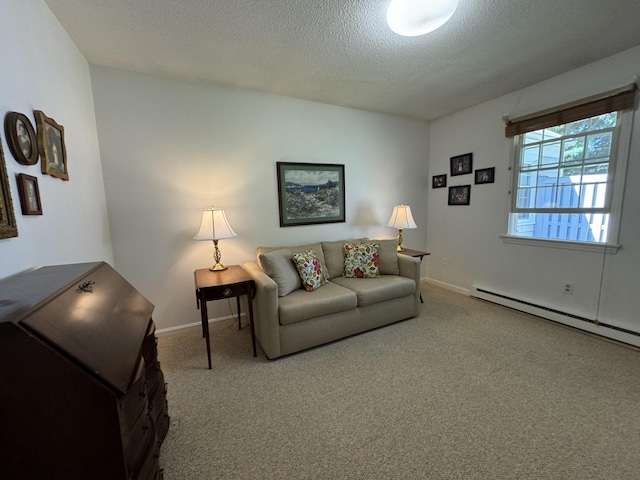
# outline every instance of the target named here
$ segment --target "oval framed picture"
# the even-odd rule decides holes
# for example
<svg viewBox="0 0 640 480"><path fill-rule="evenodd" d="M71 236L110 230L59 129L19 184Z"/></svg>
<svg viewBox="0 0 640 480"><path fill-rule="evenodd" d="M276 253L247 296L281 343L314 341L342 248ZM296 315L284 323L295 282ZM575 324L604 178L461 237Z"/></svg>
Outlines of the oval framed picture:
<svg viewBox="0 0 640 480"><path fill-rule="evenodd" d="M18 163L25 165L34 165L37 163L39 154L38 149L36 133L29 119L23 114L16 112L8 112L5 116L5 131L8 145L14 157Z"/></svg>

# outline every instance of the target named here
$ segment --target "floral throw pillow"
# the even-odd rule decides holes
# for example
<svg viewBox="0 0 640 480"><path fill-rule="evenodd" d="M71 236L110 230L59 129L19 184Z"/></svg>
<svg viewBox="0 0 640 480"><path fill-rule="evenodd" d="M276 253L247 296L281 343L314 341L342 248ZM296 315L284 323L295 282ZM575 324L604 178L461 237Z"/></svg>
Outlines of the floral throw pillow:
<svg viewBox="0 0 640 480"><path fill-rule="evenodd" d="M305 290L311 292L326 284L328 279L320 262L315 251L313 250L309 250L305 252L293 254L293 260L301 279Z"/></svg>
<svg viewBox="0 0 640 480"><path fill-rule="evenodd" d="M344 276L350 278L374 278L380 276L379 269L379 245L376 243L359 243L357 244L345 244L343 248L344 254Z"/></svg>

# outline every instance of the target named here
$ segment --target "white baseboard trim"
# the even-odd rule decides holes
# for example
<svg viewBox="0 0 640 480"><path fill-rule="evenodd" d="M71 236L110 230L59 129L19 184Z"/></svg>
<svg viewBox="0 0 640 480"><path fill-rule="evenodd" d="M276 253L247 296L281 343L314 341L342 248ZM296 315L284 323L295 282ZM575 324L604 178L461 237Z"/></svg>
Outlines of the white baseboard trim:
<svg viewBox="0 0 640 480"><path fill-rule="evenodd" d="M427 278L423 280L427 283L435 285L467 296L470 296L470 290L451 284L444 282L431 278Z"/></svg>
<svg viewBox="0 0 640 480"><path fill-rule="evenodd" d="M193 323L170 327L156 330L156 336L165 336L177 334L184 333L195 330L200 330L202 326L201 322ZM218 317L213 319L209 319L209 325L233 319L237 321L237 314L233 314L222 317ZM241 312L241 318L246 316L245 312Z"/></svg>
<svg viewBox="0 0 640 480"><path fill-rule="evenodd" d="M498 293L485 290L477 286L472 286L470 295L474 297L533 315L539 317L559 323L609 339L628 344L636 347L640 347L640 336L632 332L629 332L614 326L600 323L596 323L594 319L585 318L549 308L518 299L502 295Z"/></svg>

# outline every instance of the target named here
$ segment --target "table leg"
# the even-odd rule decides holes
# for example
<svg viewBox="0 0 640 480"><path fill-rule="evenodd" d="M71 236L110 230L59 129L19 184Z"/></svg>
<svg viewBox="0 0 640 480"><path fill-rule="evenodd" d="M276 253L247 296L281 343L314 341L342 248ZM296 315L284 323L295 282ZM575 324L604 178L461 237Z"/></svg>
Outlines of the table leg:
<svg viewBox="0 0 640 480"><path fill-rule="evenodd" d="M238 296L236 297L237 301L237 305L238 319L238 330L242 329L241 328L241 311L240 300L240 296Z"/></svg>
<svg viewBox="0 0 640 480"><path fill-rule="evenodd" d="M200 310L200 294L199 290L196 290L196 297L197 309ZM205 338L204 324L201 325L202 331L202 338ZM202 321L201 322L202 324Z"/></svg>
<svg viewBox="0 0 640 480"><path fill-rule="evenodd" d="M418 256L419 260L420 258L420 263L422 263L423 257L423 255ZM420 294L420 302L424 304L421 292Z"/></svg>
<svg viewBox="0 0 640 480"><path fill-rule="evenodd" d="M203 333L206 340L206 344L208 364L208 368L210 369L212 368L211 361L210 344L209 325L208 318L207 303L206 299L201 299L200 303L201 311L201 318Z"/></svg>
<svg viewBox="0 0 640 480"><path fill-rule="evenodd" d="M255 357L257 356L256 349L256 344L254 327L253 316L252 300L252 296L251 294L247 296L248 300L249 321L250 325L252 341L253 351L253 356Z"/></svg>

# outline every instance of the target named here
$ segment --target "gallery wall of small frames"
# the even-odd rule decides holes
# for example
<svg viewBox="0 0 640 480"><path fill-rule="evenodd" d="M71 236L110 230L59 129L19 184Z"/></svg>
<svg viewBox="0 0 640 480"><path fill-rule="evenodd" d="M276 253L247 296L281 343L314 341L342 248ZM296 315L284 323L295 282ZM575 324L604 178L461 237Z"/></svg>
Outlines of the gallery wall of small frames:
<svg viewBox="0 0 640 480"><path fill-rule="evenodd" d="M464 177L459 179L455 178L457 180L456 185L450 185L448 192L448 205L470 205L471 184L464 181L469 179L462 176L474 173L474 184L479 185L493 183L495 182L495 167L484 168L473 170L473 153L466 153L466 154L450 157L450 174L453 183L454 177ZM447 188L447 180L448 174L441 174L432 176L432 189Z"/></svg>
<svg viewBox="0 0 640 480"><path fill-rule="evenodd" d="M35 128L32 122L25 114L17 112L7 112L4 118L4 131L9 149L15 160L20 164L28 167L36 165L40 159L42 174L69 181L66 147L64 133L64 127L40 110L34 110ZM3 148L0 140L0 239L18 236ZM43 211L37 176L19 173L16 178L20 201L22 215L42 215Z"/></svg>

